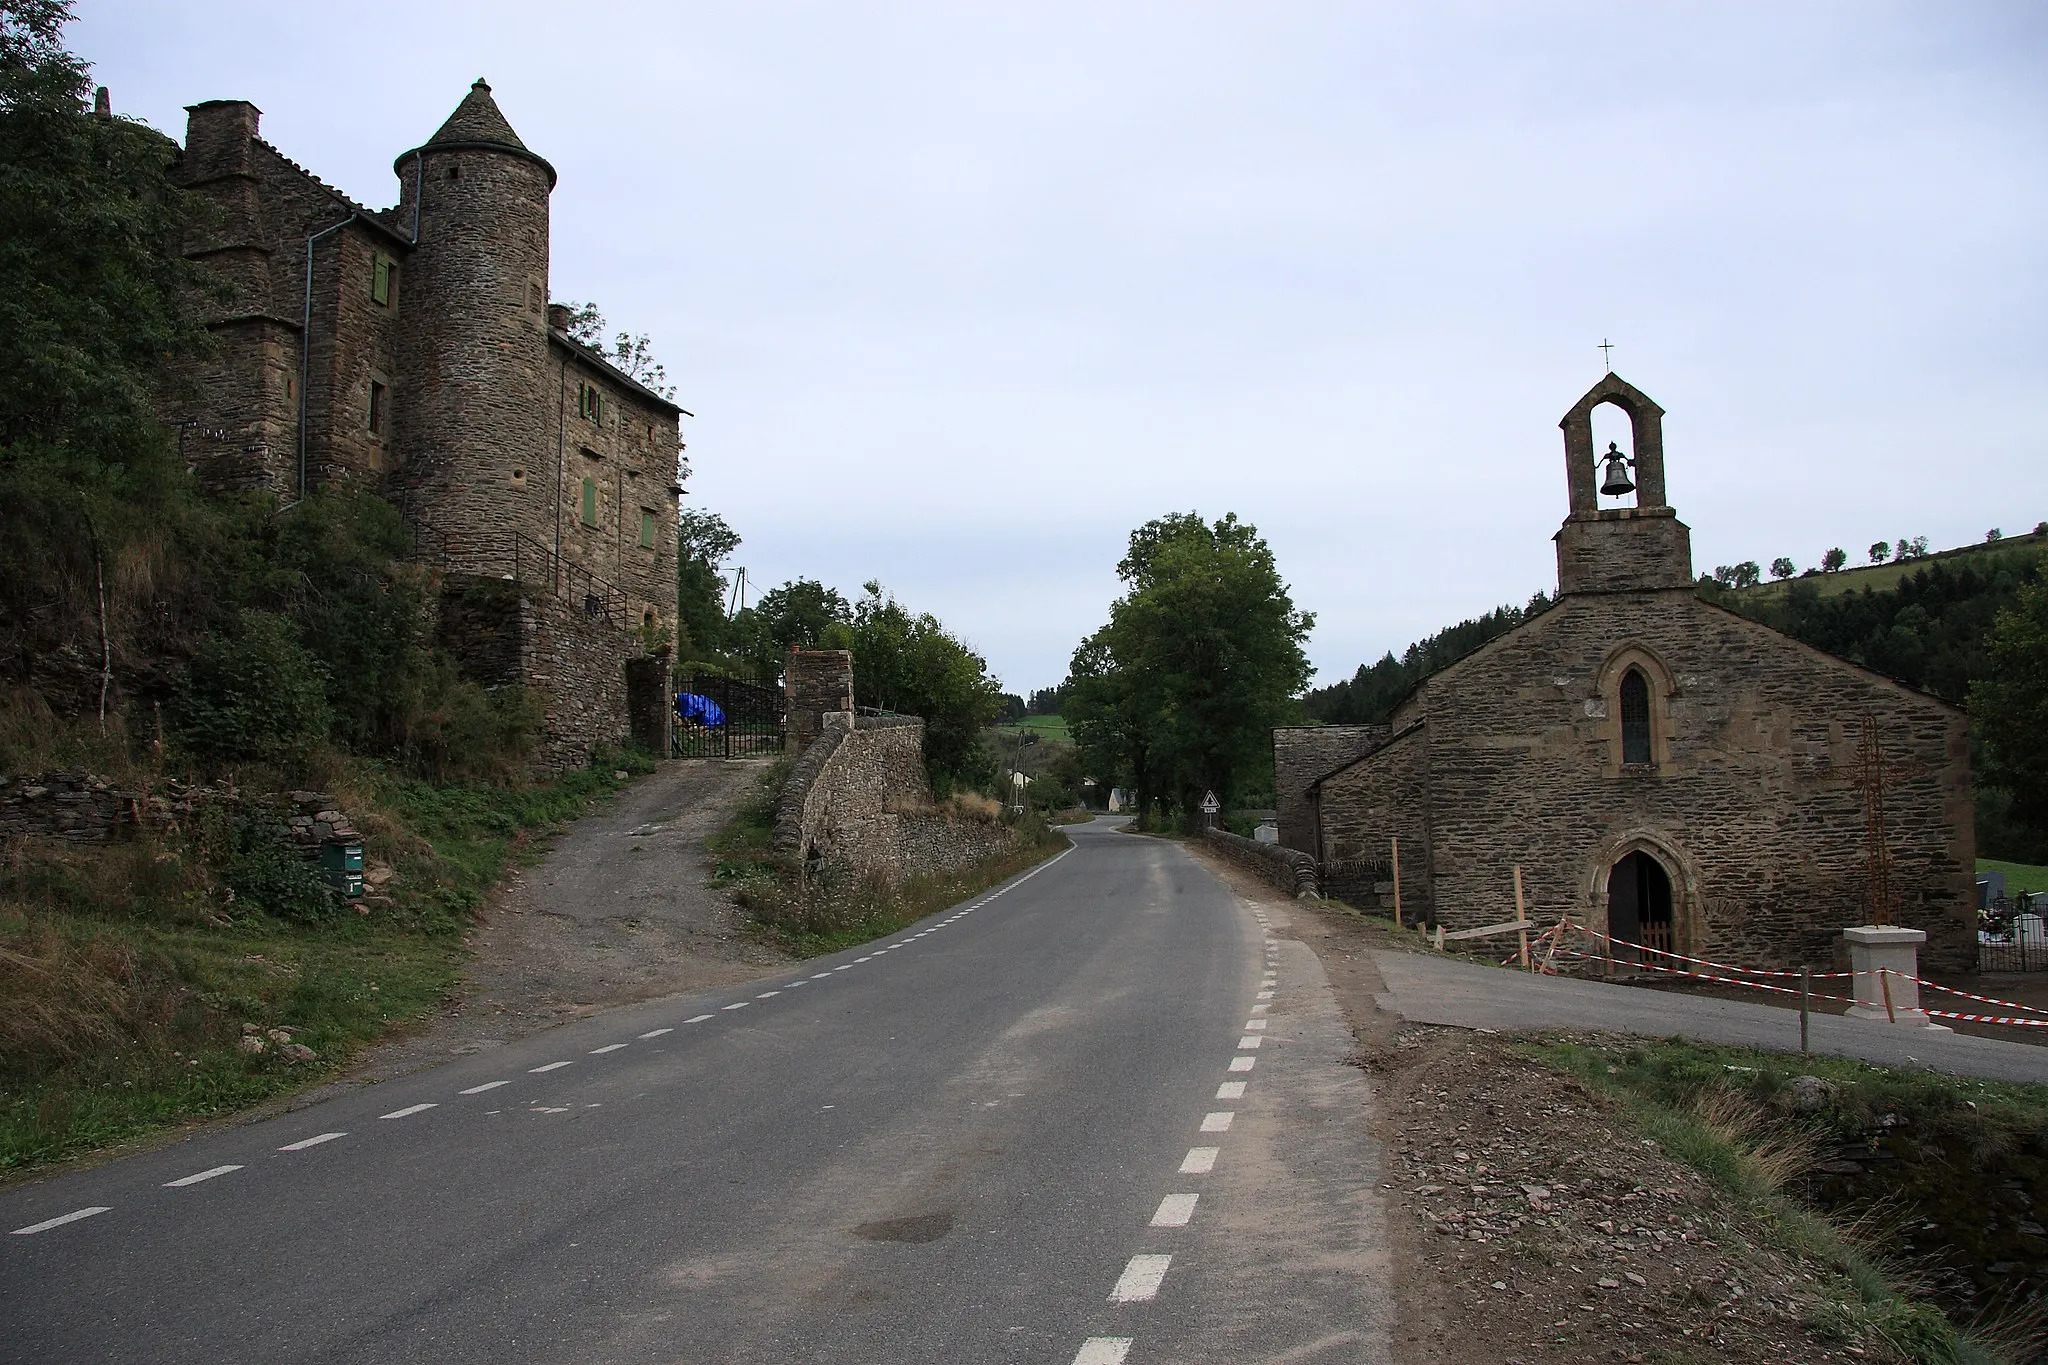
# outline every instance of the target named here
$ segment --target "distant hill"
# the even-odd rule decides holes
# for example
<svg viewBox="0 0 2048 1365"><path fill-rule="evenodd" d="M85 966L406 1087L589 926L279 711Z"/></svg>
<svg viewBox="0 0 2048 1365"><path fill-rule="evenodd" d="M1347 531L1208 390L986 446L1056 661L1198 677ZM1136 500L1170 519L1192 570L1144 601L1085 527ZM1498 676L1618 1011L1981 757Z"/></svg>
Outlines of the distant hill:
<svg viewBox="0 0 2048 1365"><path fill-rule="evenodd" d="M1983 561L1997 559L2016 551L2035 554L2048 547L2048 534L2036 531L1904 559L1829 572L1813 571L1787 579L1760 583L1752 587L1733 591L1741 601L1763 602L1783 597L1793 584L1812 585L1821 597L1861 590L1890 589L1910 575L1940 563L1952 568L1981 567Z"/></svg>

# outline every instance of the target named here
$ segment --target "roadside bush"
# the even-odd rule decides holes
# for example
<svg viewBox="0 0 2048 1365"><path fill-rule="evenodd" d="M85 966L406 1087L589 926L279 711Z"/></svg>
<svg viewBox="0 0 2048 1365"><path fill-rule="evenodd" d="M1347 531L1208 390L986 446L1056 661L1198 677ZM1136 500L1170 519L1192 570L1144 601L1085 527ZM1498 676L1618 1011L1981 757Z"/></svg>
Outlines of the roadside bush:
<svg viewBox="0 0 2048 1365"><path fill-rule="evenodd" d="M314 865L277 839L276 832L260 819L245 817L237 821L234 849L221 873L237 912L246 907L274 917L315 924L337 918L344 910L344 900L324 883Z"/></svg>
<svg viewBox="0 0 2048 1365"><path fill-rule="evenodd" d="M180 744L203 762L216 765L245 760L287 764L300 760L329 734L331 715L326 698L327 672L300 642L295 624L280 614L253 610L240 613L233 634L212 636L206 643L177 687L169 717Z"/></svg>

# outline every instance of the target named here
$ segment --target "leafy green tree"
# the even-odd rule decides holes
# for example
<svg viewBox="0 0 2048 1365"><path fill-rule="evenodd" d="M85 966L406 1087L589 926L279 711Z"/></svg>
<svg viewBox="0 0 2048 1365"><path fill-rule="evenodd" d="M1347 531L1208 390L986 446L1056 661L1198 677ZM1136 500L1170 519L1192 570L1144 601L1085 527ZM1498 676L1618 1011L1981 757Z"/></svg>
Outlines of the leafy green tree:
<svg viewBox="0 0 2048 1365"><path fill-rule="evenodd" d="M194 660L173 698L169 719L180 743L203 762L216 766L245 760L291 764L327 738L330 720L326 694L327 672L301 642L297 627L287 615L248 610L241 615L234 632L213 635Z"/></svg>
<svg viewBox="0 0 2048 1365"><path fill-rule="evenodd" d="M1383 724L1415 684L1491 640L1549 609L1552 604L1548 594L1538 591L1524 607L1503 606L1472 619L1468 619L1413 644L1397 659L1391 650L1372 666L1361 665L1352 678L1308 692L1302 702L1309 719L1328 724Z"/></svg>
<svg viewBox="0 0 2048 1365"><path fill-rule="evenodd" d="M1774 579L1781 580L1792 577L1796 572L1796 566L1790 558L1781 556L1772 560L1770 567L1770 573Z"/></svg>
<svg viewBox="0 0 2048 1365"><path fill-rule="evenodd" d="M724 606L730 585L722 567L743 541L718 513L686 508L678 513L677 608L682 637L678 642L678 658L687 659L696 653L713 652L725 647L729 633Z"/></svg>
<svg viewBox="0 0 2048 1365"><path fill-rule="evenodd" d="M816 642L822 647L850 649L854 660L854 693L857 703L924 718L925 761L935 791L943 795L957 787L984 784L993 776L979 741L980 731L995 718L1002 694L984 659L951 633L930 613L912 614L875 581L869 581L847 619L830 621Z"/></svg>
<svg viewBox="0 0 2048 1365"><path fill-rule="evenodd" d="M2012 815L2037 833L2048 831L2048 582L2036 581L2019 589L2011 606L1999 613L1986 643L1987 669L1970 684L1968 706L1978 726L1984 752L1983 779L2010 794Z"/></svg>
<svg viewBox="0 0 2048 1365"><path fill-rule="evenodd" d="M1159 796L1182 813L1196 808L1205 790L1214 790L1227 807L1271 760L1271 729L1297 712L1293 697L1305 686L1311 671L1302 647L1314 618L1295 609L1271 553L1254 528L1230 514L1212 524L1189 512L1156 519L1134 531L1118 572L1128 591L1112 605L1110 621L1077 650L1069 676L1069 724L1084 752L1109 771L1098 775L1131 781L1142 805Z"/></svg>
<svg viewBox="0 0 2048 1365"><path fill-rule="evenodd" d="M998 719L1006 723L1020 722L1028 714L1025 701L1021 696L1008 693L1002 693L999 700Z"/></svg>
<svg viewBox="0 0 2048 1365"><path fill-rule="evenodd" d="M1836 572L1842 569L1846 563L1846 551L1839 547L1834 547L1825 552L1822 558L1820 567L1825 572Z"/></svg>
<svg viewBox="0 0 2048 1365"><path fill-rule="evenodd" d="M757 603L740 611L732 621L729 634L734 652L744 658L758 674L773 675L790 649L818 648L828 627L852 620L853 608L840 593L816 580L799 578L764 593Z"/></svg>
<svg viewBox="0 0 2048 1365"><path fill-rule="evenodd" d="M1891 544L1886 541L1878 541L1872 543L1868 551L1868 556L1870 564L1881 564L1887 561L1891 554Z"/></svg>
<svg viewBox="0 0 2048 1365"><path fill-rule="evenodd" d="M593 301L571 306L565 331L573 339L594 351L637 383L672 402L677 388L667 382L665 367L654 358L649 335L619 331L608 343L604 337L609 323Z"/></svg>

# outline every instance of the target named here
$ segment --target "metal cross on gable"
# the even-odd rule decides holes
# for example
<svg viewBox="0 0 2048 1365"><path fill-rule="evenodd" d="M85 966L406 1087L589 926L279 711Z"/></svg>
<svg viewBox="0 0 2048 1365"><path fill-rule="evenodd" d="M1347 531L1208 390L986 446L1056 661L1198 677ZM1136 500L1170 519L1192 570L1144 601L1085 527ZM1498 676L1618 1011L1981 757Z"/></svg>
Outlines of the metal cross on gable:
<svg viewBox="0 0 2048 1365"><path fill-rule="evenodd" d="M1612 343L1604 339L1598 346L1603 352L1603 359L1606 363L1607 372L1612 373L1611 355Z"/></svg>

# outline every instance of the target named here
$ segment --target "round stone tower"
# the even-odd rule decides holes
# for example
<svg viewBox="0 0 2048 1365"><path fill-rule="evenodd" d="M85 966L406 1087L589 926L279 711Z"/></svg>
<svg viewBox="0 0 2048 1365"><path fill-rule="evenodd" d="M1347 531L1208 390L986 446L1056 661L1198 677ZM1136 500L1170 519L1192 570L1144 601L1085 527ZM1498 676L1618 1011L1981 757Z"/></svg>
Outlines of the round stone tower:
<svg viewBox="0 0 2048 1365"><path fill-rule="evenodd" d="M399 274L399 329L403 379L393 411L404 511L421 539L421 553L445 555L452 565L496 576L513 572L515 532L546 545L552 536L553 408L547 333L550 194L557 179L552 165L523 146L480 78L442 127L425 143L393 163L403 188L393 224L417 239Z"/></svg>

